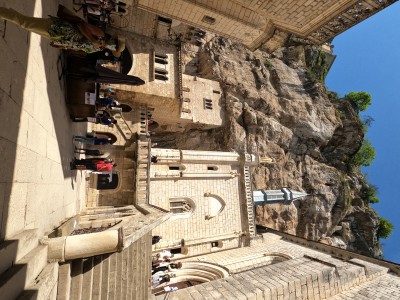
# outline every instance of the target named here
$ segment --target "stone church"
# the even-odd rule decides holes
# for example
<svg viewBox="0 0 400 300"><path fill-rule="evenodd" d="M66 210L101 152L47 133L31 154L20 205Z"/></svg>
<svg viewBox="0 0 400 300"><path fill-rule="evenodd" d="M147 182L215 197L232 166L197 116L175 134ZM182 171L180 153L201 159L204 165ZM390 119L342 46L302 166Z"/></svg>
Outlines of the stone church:
<svg viewBox="0 0 400 300"><path fill-rule="evenodd" d="M115 142L105 148L107 156L115 158L118 167L107 184L103 174L87 174L86 204L79 214L72 216L42 239L34 229L25 230L13 238L17 242L2 245L1 271L6 270L16 262L26 264L32 284L14 272L1 283L1 299L95 299L292 299L400 299L400 265L369 257L266 228L256 228L254 216L255 201L250 169L266 159L245 153L159 148L151 142L152 133L183 132L191 128L202 129L218 128L224 121L223 95L219 82L184 74L181 43L191 43L194 50L205 30L238 41L253 50L263 47L272 51L292 38L315 44L321 44L394 2L389 0L341 1L304 1L184 0L168 1L132 0L127 2L129 24L122 32L127 38L127 48L132 56L131 74L143 78L147 83L142 86L112 85L119 100L132 106L132 112L116 112L117 126L93 125L90 129L98 135L112 136ZM167 248L174 254L173 259L183 264L169 284L177 290L165 295L163 289L151 289L151 257ZM163 236L159 243L152 245L150 238L155 235ZM12 256L19 244L24 245L16 257ZM158 127L152 128L149 119L156 121ZM304 191L292 192L306 198ZM292 194L290 190L282 188L282 193Z"/></svg>

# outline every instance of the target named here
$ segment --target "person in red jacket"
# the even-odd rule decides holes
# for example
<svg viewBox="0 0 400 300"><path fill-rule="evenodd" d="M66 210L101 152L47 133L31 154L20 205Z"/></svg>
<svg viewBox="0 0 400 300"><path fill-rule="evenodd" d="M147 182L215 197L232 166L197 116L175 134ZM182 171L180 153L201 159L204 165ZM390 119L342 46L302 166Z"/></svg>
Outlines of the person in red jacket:
<svg viewBox="0 0 400 300"><path fill-rule="evenodd" d="M100 172L108 172L112 171L113 168L117 166L117 164L112 164L113 160L111 159L105 159L93 158L91 159L74 159L71 163L71 170L90 170Z"/></svg>

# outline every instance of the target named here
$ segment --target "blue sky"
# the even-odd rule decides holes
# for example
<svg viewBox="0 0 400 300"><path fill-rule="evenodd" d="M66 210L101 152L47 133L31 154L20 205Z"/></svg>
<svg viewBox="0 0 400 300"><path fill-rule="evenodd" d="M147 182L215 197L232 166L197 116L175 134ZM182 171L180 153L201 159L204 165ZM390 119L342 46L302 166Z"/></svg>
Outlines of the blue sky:
<svg viewBox="0 0 400 300"><path fill-rule="evenodd" d="M333 42L334 48L334 53L337 57L326 80L326 84L330 90L338 92L341 97L351 91L366 91L372 95L372 105L362 114L373 117L374 121L368 131L367 135L376 151L377 155L372 165L362 170L367 173L368 180L379 188L378 196L381 202L371 206L378 211L379 215L391 221L395 227L393 234L387 239L382 239L384 259L400 263L400 156L400 46L400 1L392 5L335 38Z"/></svg>

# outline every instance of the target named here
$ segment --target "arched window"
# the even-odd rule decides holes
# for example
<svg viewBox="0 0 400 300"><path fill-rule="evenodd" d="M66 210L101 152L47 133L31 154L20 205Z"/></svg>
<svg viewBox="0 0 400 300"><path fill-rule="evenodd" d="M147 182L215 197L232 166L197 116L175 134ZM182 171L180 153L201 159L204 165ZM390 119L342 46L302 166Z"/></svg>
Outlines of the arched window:
<svg viewBox="0 0 400 300"><path fill-rule="evenodd" d="M195 205L194 201L189 198L173 198L169 199L170 210L174 215L173 217L177 218L188 217L192 214L195 209Z"/></svg>
<svg viewBox="0 0 400 300"><path fill-rule="evenodd" d="M214 194L209 193L205 193L204 195L208 201L209 205L209 209L208 214L206 214L205 218L208 220L212 218L217 216L219 214L224 210L226 204L224 200L219 196Z"/></svg>

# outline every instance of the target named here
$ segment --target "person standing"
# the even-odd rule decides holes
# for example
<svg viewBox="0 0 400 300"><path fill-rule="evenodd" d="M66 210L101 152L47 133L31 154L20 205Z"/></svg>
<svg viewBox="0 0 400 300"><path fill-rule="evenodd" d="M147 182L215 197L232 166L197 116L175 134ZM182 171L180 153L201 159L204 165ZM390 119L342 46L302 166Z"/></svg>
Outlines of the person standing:
<svg viewBox="0 0 400 300"><path fill-rule="evenodd" d="M40 35L50 40L50 45L54 47L78 51L82 51L86 53L92 53L102 51L105 49L110 49L115 57L119 57L125 48L125 41L122 37L117 39L112 38L99 28L86 22L60 4L58 13L59 17L39 18L26 16L10 8L0 7L0 18L15 24L29 31Z"/></svg>
<svg viewBox="0 0 400 300"><path fill-rule="evenodd" d="M108 159L99 159L95 158L93 159L76 159L71 162L71 170L90 170L100 172L110 172L118 165L116 164L112 164L112 160Z"/></svg>
<svg viewBox="0 0 400 300"><path fill-rule="evenodd" d="M162 238L162 236L152 236L152 245L157 244Z"/></svg>
<svg viewBox="0 0 400 300"><path fill-rule="evenodd" d="M112 139L110 138L100 138L94 137L78 136L74 136L73 138L74 142L81 142L86 144L95 145L104 145L111 144Z"/></svg>

